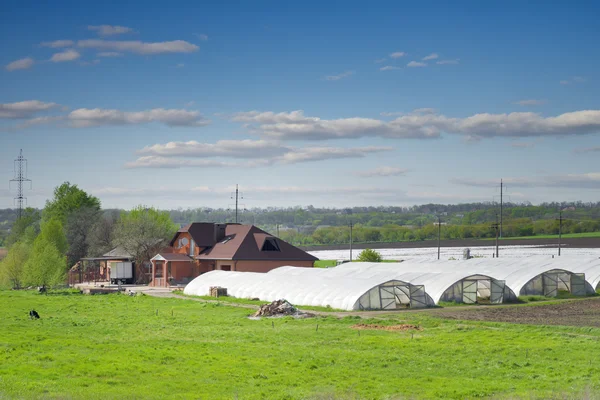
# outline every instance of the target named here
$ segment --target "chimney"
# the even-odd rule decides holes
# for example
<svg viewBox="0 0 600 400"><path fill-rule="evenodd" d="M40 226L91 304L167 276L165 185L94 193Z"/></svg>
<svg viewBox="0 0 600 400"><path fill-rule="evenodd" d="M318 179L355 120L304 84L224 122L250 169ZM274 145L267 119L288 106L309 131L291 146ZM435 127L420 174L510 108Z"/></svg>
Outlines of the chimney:
<svg viewBox="0 0 600 400"><path fill-rule="evenodd" d="M217 242L217 243L221 241L225 238L226 234L225 235L226 228L226 224L216 224L214 225L215 233L215 242Z"/></svg>

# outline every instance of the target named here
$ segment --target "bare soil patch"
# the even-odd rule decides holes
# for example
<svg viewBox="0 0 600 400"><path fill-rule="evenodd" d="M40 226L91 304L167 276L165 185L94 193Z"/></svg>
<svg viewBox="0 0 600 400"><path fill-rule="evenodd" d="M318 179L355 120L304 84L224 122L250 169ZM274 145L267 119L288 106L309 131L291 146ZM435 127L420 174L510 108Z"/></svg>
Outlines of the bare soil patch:
<svg viewBox="0 0 600 400"><path fill-rule="evenodd" d="M446 309L432 312L443 318L458 320L469 320L503 322L523 324L579 326L600 327L600 298L572 301L566 301L558 304L527 306L501 307L489 306L477 308L471 308L462 310L458 307L451 309Z"/></svg>
<svg viewBox="0 0 600 400"><path fill-rule="evenodd" d="M396 331L406 331L415 330L419 331L423 329L420 326L408 324L393 325L385 326L387 325L367 324L356 324L351 327L352 329L365 330L373 330Z"/></svg>
<svg viewBox="0 0 600 400"><path fill-rule="evenodd" d="M3 248L0 248L0 260L2 260L5 256L6 258L7 253L7 249Z"/></svg>

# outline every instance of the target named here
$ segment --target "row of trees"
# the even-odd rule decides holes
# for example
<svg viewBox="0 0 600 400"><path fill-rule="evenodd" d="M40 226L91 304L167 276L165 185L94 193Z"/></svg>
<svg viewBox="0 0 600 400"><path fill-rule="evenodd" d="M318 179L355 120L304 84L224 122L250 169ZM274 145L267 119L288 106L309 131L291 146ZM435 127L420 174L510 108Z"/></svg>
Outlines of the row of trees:
<svg viewBox="0 0 600 400"><path fill-rule="evenodd" d="M66 182L55 189L53 197L41 211L29 208L24 211L23 216L14 222L10 235L4 240L9 252L0 263L0 284L14 288L29 286L51 286L65 283L68 269L82 258L100 256L118 245L133 256L140 267L171 239L179 226L171 221L168 213L140 206L128 212L121 212L114 210L102 211L99 199L86 193L75 185ZM144 276L141 270L137 276Z"/></svg>
<svg viewBox="0 0 600 400"><path fill-rule="evenodd" d="M438 225L431 223L421 228L411 228L391 224L381 227L373 227L361 225L353 225L353 241L362 243L416 241L436 239L438 235ZM313 233L302 233L295 230L281 230L279 237L295 245L329 245L350 243L350 226L317 228ZM555 220L546 220L532 221L528 219L519 219L503 224L503 237L519 237L554 234L559 234L559 222ZM440 233L441 239L482 239L495 237L495 231L490 224L478 224L474 225L441 225ZM592 232L600 232L600 220L592 220L580 221L567 219L562 221L562 234Z"/></svg>

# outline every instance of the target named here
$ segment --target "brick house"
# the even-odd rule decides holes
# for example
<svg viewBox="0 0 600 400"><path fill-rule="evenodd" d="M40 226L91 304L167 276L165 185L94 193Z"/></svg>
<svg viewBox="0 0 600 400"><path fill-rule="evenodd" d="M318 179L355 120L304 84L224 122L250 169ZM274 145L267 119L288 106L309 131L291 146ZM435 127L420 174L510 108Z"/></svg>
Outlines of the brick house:
<svg viewBox="0 0 600 400"><path fill-rule="evenodd" d="M203 273L214 270L242 271L251 272L267 272L275 268L282 266L313 267L317 258L294 246L252 225L203 223L196 222L186 226L178 231L170 243L171 249L161 252L151 259L152 265L152 279L149 286L165 287L186 284L194 278Z"/></svg>

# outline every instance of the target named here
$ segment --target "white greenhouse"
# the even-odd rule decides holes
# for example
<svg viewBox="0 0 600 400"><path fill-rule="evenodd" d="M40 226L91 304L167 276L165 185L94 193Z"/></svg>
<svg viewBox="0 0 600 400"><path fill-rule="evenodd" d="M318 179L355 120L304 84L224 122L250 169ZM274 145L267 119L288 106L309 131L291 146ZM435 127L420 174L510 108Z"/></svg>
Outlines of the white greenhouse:
<svg viewBox="0 0 600 400"><path fill-rule="evenodd" d="M280 267L266 273L214 271L201 275L188 284L183 293L191 295L208 295L211 286L226 287L229 295L241 298L256 298L266 301L272 301L284 298L298 306L329 306L333 308L347 310L387 310L433 306L442 302L483 303L495 304L514 301L521 295L543 295L549 297L556 297L559 291L567 291L575 295L582 296L595 290L600 283L600 259L566 259L535 256L518 259L512 258L479 258L455 261L427 260L412 260L394 263L346 263L330 268ZM585 280L586 276L590 277L590 281Z"/></svg>

